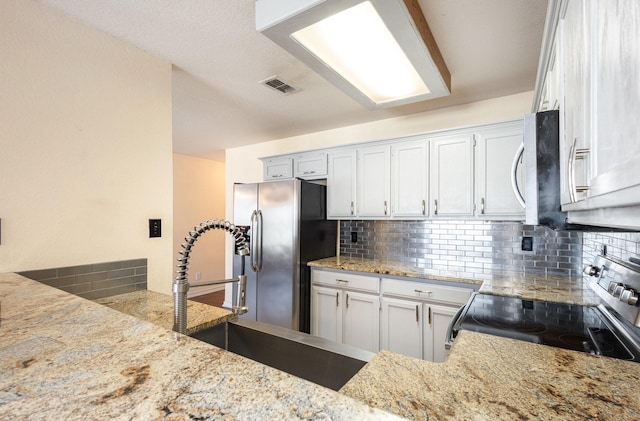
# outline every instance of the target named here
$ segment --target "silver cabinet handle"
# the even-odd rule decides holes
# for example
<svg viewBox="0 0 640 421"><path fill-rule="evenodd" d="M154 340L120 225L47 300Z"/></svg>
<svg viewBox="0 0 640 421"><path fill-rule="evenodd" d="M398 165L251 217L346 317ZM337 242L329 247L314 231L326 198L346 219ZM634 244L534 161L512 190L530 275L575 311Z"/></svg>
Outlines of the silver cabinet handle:
<svg viewBox="0 0 640 421"><path fill-rule="evenodd" d="M346 308L349 308L349 295L347 292L346 297Z"/></svg>
<svg viewBox="0 0 640 421"><path fill-rule="evenodd" d="M428 310L428 324L431 325L431 307L429 307Z"/></svg>
<svg viewBox="0 0 640 421"><path fill-rule="evenodd" d="M586 161L587 158L590 152L590 148L576 148L574 149L574 153L575 157L574 160L581 160ZM579 193L580 192L585 192L589 190L589 186L587 185L581 186L577 186L574 184L575 191ZM574 178L574 182L575 184L575 180ZM584 180L587 181L588 183L588 180Z"/></svg>
<svg viewBox="0 0 640 421"><path fill-rule="evenodd" d="M434 215L437 215L438 213L438 202L436 198L434 201Z"/></svg>
<svg viewBox="0 0 640 421"><path fill-rule="evenodd" d="M336 279L337 282L346 284L346 283L350 282L348 280L338 279Z"/></svg>
<svg viewBox="0 0 640 421"><path fill-rule="evenodd" d="M512 163L511 172L511 180L512 188L517 200L524 209L525 206L525 200L519 185L518 186L517 172L519 164L521 163L524 151L524 143L522 143L516 152L514 160Z"/></svg>
<svg viewBox="0 0 640 421"><path fill-rule="evenodd" d="M419 322L419 306L417 305L416 304L415 309L416 322Z"/></svg>
<svg viewBox="0 0 640 421"><path fill-rule="evenodd" d="M306 175L311 174L315 174L315 171L304 171L303 174Z"/></svg>
<svg viewBox="0 0 640 421"><path fill-rule="evenodd" d="M574 187L575 181L574 174L575 176L573 165L574 167L574 150L576 146L577 138L574 138L573 142L569 150L569 153L567 169L567 179L569 194L569 199L572 204L576 201L575 196L575 192Z"/></svg>
<svg viewBox="0 0 640 421"><path fill-rule="evenodd" d="M336 292L336 307L340 306L339 305L339 292Z"/></svg>
<svg viewBox="0 0 640 421"><path fill-rule="evenodd" d="M481 214L484 214L485 212L485 200L483 196L480 200L480 204Z"/></svg>
<svg viewBox="0 0 640 421"><path fill-rule="evenodd" d="M385 199L384 204L384 215L387 215L388 213L387 202Z"/></svg>
<svg viewBox="0 0 640 421"><path fill-rule="evenodd" d="M355 202L351 201L350 209L351 215L354 215L354 203Z"/></svg>
<svg viewBox="0 0 640 421"><path fill-rule="evenodd" d="M575 164L577 159L586 160L586 157L590 154L590 149L586 148L577 149L577 138L575 138L569 151L568 170L568 180L570 201L573 203L577 202L576 192L577 193L585 192L589 190L589 185L577 186L576 183L576 173Z"/></svg>
<svg viewBox="0 0 640 421"><path fill-rule="evenodd" d="M422 215L426 215L426 201L424 200L422 200Z"/></svg>
<svg viewBox="0 0 640 421"><path fill-rule="evenodd" d="M431 291L426 291L415 289L414 292L418 294L426 294L430 296L434 293Z"/></svg>

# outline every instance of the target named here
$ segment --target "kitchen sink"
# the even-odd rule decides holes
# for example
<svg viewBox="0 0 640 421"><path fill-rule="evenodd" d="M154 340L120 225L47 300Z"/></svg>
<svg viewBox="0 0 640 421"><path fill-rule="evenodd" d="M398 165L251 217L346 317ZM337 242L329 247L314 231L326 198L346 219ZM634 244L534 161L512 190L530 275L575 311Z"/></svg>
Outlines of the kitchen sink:
<svg viewBox="0 0 640 421"><path fill-rule="evenodd" d="M375 355L371 352L347 345L341 344L304 333L272 325L254 321L240 319L215 326L191 335L192 337L213 345L320 385L337 391L346 383Z"/></svg>

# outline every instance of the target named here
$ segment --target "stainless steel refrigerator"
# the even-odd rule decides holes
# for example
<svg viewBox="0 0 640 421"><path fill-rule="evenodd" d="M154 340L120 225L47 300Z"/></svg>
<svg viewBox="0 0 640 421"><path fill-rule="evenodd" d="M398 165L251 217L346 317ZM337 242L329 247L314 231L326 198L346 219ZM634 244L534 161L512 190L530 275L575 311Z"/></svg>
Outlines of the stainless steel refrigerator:
<svg viewBox="0 0 640 421"><path fill-rule="evenodd" d="M250 256L246 258L247 290L246 303L249 311L241 317L309 333L310 329L310 269L306 263L312 260L334 256L336 252L337 221L327 221L326 216L326 186L297 179L290 180L234 185L234 214L233 223L238 226L245 226L250 240ZM236 277L240 269L240 257L235 255L233 272Z"/></svg>

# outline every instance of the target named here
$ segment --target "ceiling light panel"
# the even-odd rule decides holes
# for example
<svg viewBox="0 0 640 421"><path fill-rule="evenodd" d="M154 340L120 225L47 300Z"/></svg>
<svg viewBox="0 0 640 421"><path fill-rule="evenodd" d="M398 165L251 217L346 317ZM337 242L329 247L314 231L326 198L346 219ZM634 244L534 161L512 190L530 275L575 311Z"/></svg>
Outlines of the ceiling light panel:
<svg viewBox="0 0 640 421"><path fill-rule="evenodd" d="M256 0L256 28L359 102L371 109L389 107L439 97L450 94L450 76L416 0L371 0L367 1L341 0Z"/></svg>

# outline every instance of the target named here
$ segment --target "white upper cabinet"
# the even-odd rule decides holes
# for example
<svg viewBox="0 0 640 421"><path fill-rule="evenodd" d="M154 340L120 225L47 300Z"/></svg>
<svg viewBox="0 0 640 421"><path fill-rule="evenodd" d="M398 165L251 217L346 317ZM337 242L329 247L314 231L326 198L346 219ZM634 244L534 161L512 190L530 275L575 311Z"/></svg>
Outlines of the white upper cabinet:
<svg viewBox="0 0 640 421"><path fill-rule="evenodd" d="M308 154L304 154L294 157L294 167L293 176L298 178L307 179L315 179L327 176L327 153L310 153Z"/></svg>
<svg viewBox="0 0 640 421"><path fill-rule="evenodd" d="M390 146L387 145L358 148L357 153L357 190L358 216L363 217L385 217L389 216L390 196Z"/></svg>
<svg viewBox="0 0 640 421"><path fill-rule="evenodd" d="M356 150L341 150L328 153L327 201L328 219L354 218L356 214Z"/></svg>
<svg viewBox="0 0 640 421"><path fill-rule="evenodd" d="M594 208L605 206L624 206L640 204L640 133L638 119L640 115L640 4L637 0L595 1L594 18L593 68L592 89L594 98L591 115L593 136L591 140L592 160L588 196Z"/></svg>
<svg viewBox="0 0 640 421"><path fill-rule="evenodd" d="M327 174L327 156L326 152L310 152L306 153L286 156L263 158L263 178L265 181L279 179L285 179L294 177L311 180L325 178Z"/></svg>
<svg viewBox="0 0 640 421"><path fill-rule="evenodd" d="M272 159L267 159L263 161L263 179L265 180L282 179L291 178L293 174L293 158L274 158Z"/></svg>
<svg viewBox="0 0 640 421"><path fill-rule="evenodd" d="M546 87L553 85L552 72L557 73L556 84L560 93L560 164L562 209L568 212L568 221L572 223L634 229L640 228L640 141L637 119L640 108L640 2L633 0L562 0L550 10L545 37L556 41L544 47L540 63L549 62L544 72L547 80L538 87L539 104L544 103Z"/></svg>
<svg viewBox="0 0 640 421"><path fill-rule="evenodd" d="M391 216L396 217L424 217L429 215L429 187L428 183L429 153L428 140L414 141L398 143L391 145Z"/></svg>
<svg viewBox="0 0 640 421"><path fill-rule="evenodd" d="M561 192L563 204L576 202L586 198L586 191L589 180L590 140L590 131L588 115L590 102L590 57L589 50L590 40L589 19L590 1L574 0L568 2L564 18L560 22L560 54L563 77L561 112L561 161L567 170L561 172Z"/></svg>
<svg viewBox="0 0 640 421"><path fill-rule="evenodd" d="M522 120L438 132L431 137L425 134L349 147L340 147L303 154L264 158L265 178L281 178L286 170L292 171L295 177L318 179L326 172L327 186L327 214L329 219L413 219L438 218L523 219L524 213L511 188L511 169L516 151L522 142Z"/></svg>
<svg viewBox="0 0 640 421"><path fill-rule="evenodd" d="M430 186L431 198L430 202L431 214L435 217L458 217L474 215L473 198L473 177L474 159L473 134L461 134L430 139Z"/></svg>
<svg viewBox="0 0 640 421"><path fill-rule="evenodd" d="M475 188L476 212L477 216L513 218L520 219L524 218L524 209L517 200L512 187L512 169L514 158L523 140L523 129L521 123L517 123L479 132L476 135L476 149ZM523 165L516 165L516 177L519 178L518 185L523 189Z"/></svg>

